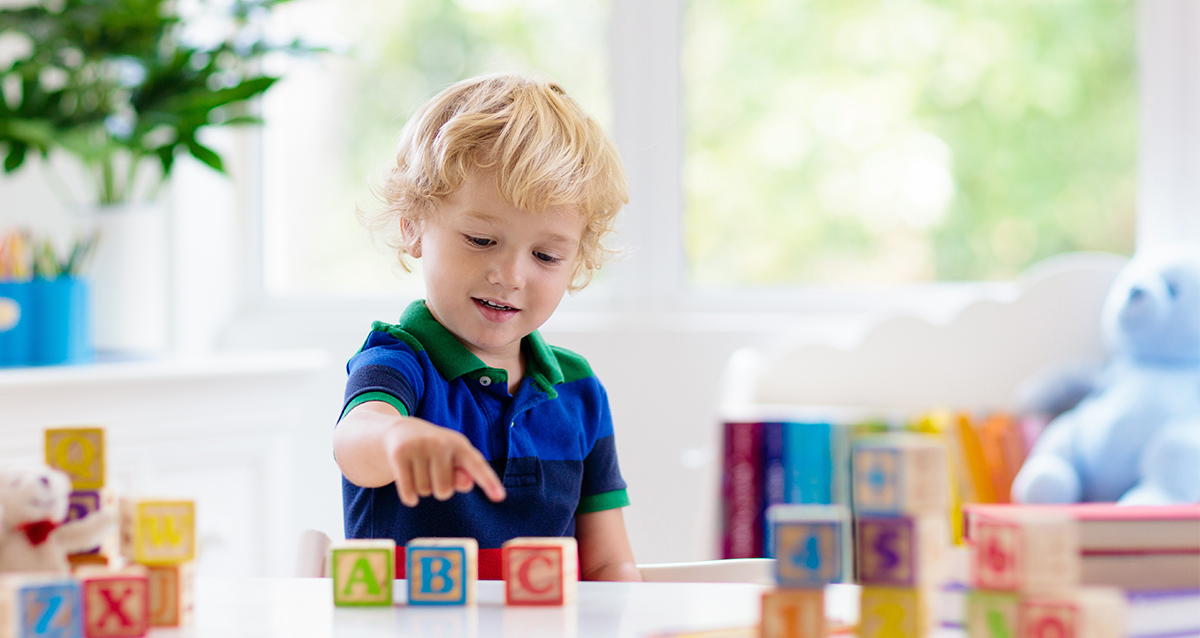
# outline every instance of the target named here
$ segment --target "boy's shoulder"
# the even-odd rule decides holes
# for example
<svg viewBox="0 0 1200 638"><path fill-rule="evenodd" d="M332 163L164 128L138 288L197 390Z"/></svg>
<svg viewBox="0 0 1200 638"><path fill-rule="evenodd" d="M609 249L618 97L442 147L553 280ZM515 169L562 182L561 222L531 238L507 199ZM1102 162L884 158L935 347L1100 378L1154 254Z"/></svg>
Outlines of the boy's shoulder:
<svg viewBox="0 0 1200 638"><path fill-rule="evenodd" d="M549 349L562 373L564 384L584 379L595 378L595 374L586 358L579 354L563 347L550 345Z"/></svg>
<svg viewBox="0 0 1200 638"><path fill-rule="evenodd" d="M422 352L426 348L417 337L399 325L381 321L373 321L369 334L360 351L376 346L384 345L398 341L407 345L415 352Z"/></svg>

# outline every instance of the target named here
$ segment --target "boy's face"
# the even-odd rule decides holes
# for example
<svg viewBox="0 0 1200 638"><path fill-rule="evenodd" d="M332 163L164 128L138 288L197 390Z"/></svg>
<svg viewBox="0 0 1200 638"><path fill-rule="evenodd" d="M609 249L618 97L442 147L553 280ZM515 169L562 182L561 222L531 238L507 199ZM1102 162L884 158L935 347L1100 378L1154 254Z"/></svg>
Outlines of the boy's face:
<svg viewBox="0 0 1200 638"><path fill-rule="evenodd" d="M515 370L520 359L520 340L543 324L553 313L567 289L573 275L586 220L575 206L554 206L541 213L531 213L506 202L499 193L493 173L469 172L461 187L440 202L430 217L419 228L419 245L409 251L421 259L427 291L427 305L434 317L473 353L490 366Z"/></svg>

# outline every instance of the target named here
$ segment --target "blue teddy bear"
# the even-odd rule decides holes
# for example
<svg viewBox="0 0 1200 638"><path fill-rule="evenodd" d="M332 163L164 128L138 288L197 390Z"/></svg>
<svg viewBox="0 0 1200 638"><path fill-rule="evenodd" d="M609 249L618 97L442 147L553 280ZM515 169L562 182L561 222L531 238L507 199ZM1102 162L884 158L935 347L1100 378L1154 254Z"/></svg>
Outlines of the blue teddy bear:
<svg viewBox="0 0 1200 638"><path fill-rule="evenodd" d="M1103 329L1113 355L1095 388L1079 404L1052 421L1037 442L1011 487L1013 500L1022 503L1118 502L1128 504L1200 503L1200 246L1166 248L1134 257L1116 278L1105 303Z"/></svg>

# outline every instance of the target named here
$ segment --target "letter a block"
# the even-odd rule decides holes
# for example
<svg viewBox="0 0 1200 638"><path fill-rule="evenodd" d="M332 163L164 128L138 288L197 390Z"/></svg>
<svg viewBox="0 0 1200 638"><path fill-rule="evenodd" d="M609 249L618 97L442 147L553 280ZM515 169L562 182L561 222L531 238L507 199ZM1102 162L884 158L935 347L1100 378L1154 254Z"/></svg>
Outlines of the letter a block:
<svg viewBox="0 0 1200 638"><path fill-rule="evenodd" d="M1003 591L1016 591L1034 589L1070 588L1078 585L1081 572L1078 524L1068 516L1014 506L1011 510L1001 515L973 517L970 533L970 562L972 583L976 588Z"/></svg>
<svg viewBox="0 0 1200 638"><path fill-rule="evenodd" d="M762 625L761 638L824 638L826 634L824 595L824 589L804 589L800 590L777 590L764 592L762 602Z"/></svg>
<svg viewBox="0 0 1200 638"><path fill-rule="evenodd" d="M855 444L852 460L854 506L856 515L946 514L949 505L948 459L945 445L939 440L927 436L897 433L862 439Z"/></svg>
<svg viewBox="0 0 1200 638"><path fill-rule="evenodd" d="M190 623L194 608L194 597L193 593L194 577L193 562L168 565L156 565L146 566L150 590L150 604L149 619L152 626L178 627Z"/></svg>
<svg viewBox="0 0 1200 638"><path fill-rule="evenodd" d="M393 588L396 546L394 539L349 539L331 544L331 564L333 572L334 604L340 606L391 606L393 602Z"/></svg>
<svg viewBox="0 0 1200 638"><path fill-rule="evenodd" d="M413 605L474 605L477 579L478 543L474 538L418 538L407 542L405 555L408 590L408 604Z"/></svg>
<svg viewBox="0 0 1200 638"><path fill-rule="evenodd" d="M175 564L193 560L195 553L195 509L193 500L158 500L121 498L121 553L135 562L148 565Z"/></svg>
<svg viewBox="0 0 1200 638"><path fill-rule="evenodd" d="M79 583L73 579L54 575L15 574L0 577L0 638L83 638L82 611Z"/></svg>
<svg viewBox="0 0 1200 638"><path fill-rule="evenodd" d="M858 582L865 585L904 587L932 586L940 582L944 574L946 548L950 545L949 526L944 516L929 516L916 517L898 516L885 517L871 516L856 518L858 553Z"/></svg>
<svg viewBox="0 0 1200 638"><path fill-rule="evenodd" d="M860 618L857 634L859 638L919 638L929 635L932 615L930 608L932 592L917 589L874 587L866 586L862 588Z"/></svg>
<svg viewBox="0 0 1200 638"><path fill-rule="evenodd" d="M80 490L98 489L105 486L105 452L104 429L97 427L82 427L78 428L46 428L45 433L46 464L51 467L66 472L71 478L73 489Z"/></svg>
<svg viewBox="0 0 1200 638"><path fill-rule="evenodd" d="M119 572L83 569L78 574L82 591L83 603L84 633L89 638L130 637L144 636L150 628L150 587L146 568L135 565Z"/></svg>
<svg viewBox="0 0 1200 638"><path fill-rule="evenodd" d="M570 537L558 538L521 537L510 540L502 545L502 573L505 581L506 605L566 605L575 602L579 570L577 541Z"/></svg>
<svg viewBox="0 0 1200 638"><path fill-rule="evenodd" d="M840 581L842 577L842 538L849 519L848 513L843 507L826 505L785 505L771 507L767 514L771 531L777 583L781 588L822 588L828 583Z"/></svg>

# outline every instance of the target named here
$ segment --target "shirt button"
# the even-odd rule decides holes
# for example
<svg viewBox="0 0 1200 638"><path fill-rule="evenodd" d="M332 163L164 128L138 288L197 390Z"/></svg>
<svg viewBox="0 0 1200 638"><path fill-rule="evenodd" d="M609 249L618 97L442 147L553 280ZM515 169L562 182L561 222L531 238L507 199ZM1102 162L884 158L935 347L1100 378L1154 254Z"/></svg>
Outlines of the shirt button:
<svg viewBox="0 0 1200 638"><path fill-rule="evenodd" d="M514 421L510 423L510 427L515 427L515 421Z"/></svg>
<svg viewBox="0 0 1200 638"><path fill-rule="evenodd" d="M489 386L492 382L491 378L487 376L481 376L479 380L480 385L485 387Z"/></svg>

